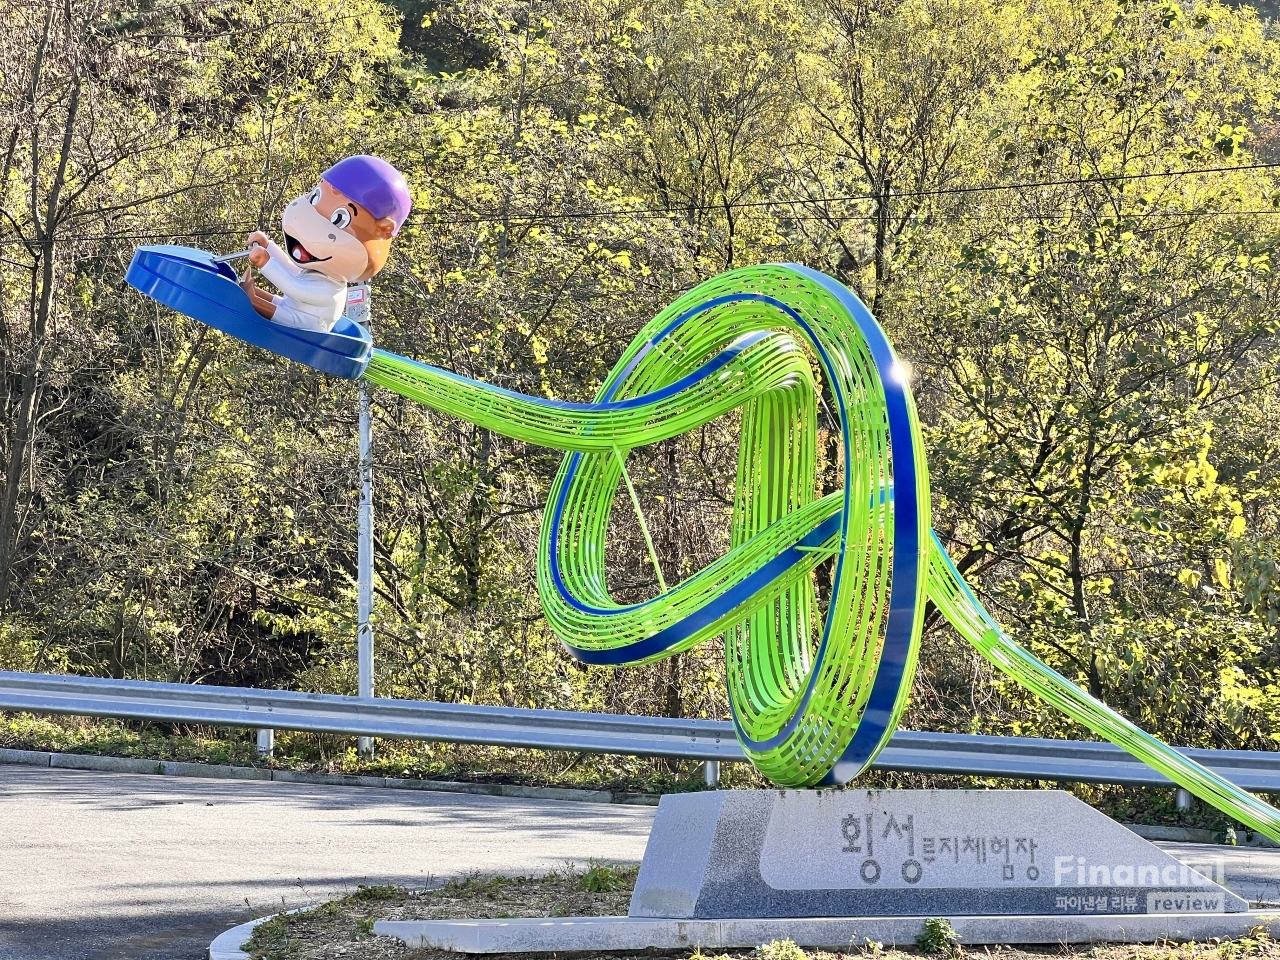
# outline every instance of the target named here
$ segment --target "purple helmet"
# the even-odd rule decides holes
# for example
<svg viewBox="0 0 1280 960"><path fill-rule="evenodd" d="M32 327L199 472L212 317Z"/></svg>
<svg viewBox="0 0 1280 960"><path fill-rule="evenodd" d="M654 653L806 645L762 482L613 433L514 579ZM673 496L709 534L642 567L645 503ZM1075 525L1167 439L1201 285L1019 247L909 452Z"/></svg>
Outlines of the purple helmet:
<svg viewBox="0 0 1280 960"><path fill-rule="evenodd" d="M407 184L402 174L384 160L370 155L355 155L340 161L322 174L322 179L352 200L369 210L377 218L392 217L397 233L410 212L412 203Z"/></svg>

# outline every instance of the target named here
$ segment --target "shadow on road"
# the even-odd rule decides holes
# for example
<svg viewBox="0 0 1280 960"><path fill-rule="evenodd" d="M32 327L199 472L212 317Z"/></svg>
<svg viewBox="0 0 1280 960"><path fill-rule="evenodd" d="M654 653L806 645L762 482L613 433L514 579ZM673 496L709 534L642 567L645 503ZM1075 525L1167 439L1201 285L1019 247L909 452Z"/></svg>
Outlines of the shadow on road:
<svg viewBox="0 0 1280 960"><path fill-rule="evenodd" d="M125 920L87 920L63 919L51 923L29 922L18 924L0 921L0 957L4 960L112 960L206 960L210 942L228 928L252 918L248 914L217 916L168 912L153 918Z"/></svg>

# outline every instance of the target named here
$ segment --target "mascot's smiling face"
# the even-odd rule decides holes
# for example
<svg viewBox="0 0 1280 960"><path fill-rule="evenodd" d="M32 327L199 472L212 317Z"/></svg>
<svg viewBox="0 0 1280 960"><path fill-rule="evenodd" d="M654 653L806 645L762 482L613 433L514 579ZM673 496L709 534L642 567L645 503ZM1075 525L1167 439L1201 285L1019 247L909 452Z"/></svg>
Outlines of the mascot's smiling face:
<svg viewBox="0 0 1280 960"><path fill-rule="evenodd" d="M369 209L341 192L326 179L322 179L318 186L306 196L297 198L286 207L282 220L286 253L292 262L303 269L317 271L337 281L353 283L369 279L385 265L392 239L398 228L398 222L391 216L376 217Z"/></svg>

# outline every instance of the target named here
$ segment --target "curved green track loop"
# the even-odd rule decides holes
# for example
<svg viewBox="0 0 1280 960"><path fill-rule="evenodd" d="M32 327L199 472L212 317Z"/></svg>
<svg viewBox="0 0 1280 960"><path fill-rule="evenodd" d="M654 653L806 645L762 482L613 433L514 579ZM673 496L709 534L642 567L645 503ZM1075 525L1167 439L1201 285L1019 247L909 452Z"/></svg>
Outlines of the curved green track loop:
<svg viewBox="0 0 1280 960"><path fill-rule="evenodd" d="M850 291L822 274L793 265L769 265L730 272L694 288L652 320L626 349L592 403L570 404L514 393L375 349L364 379L436 409L519 440L566 451L544 518L538 560L539 593L550 624L572 654L587 662L623 665L650 662L690 648L715 635L724 637L729 694L738 734L751 761L772 781L792 787L844 783L865 769L892 736L912 685L926 596L990 662L1039 696L1251 828L1280 841L1278 811L1157 740L1092 698L1004 635L963 581L930 528L928 473L910 389L882 329ZM741 424L730 551L707 567L641 604L617 604L605 585L605 538L618 493L630 487L623 468L628 450L677 436L734 411ZM838 421L845 489L821 498L816 495L820 403ZM834 557L830 603L823 618L815 592L813 571Z"/></svg>

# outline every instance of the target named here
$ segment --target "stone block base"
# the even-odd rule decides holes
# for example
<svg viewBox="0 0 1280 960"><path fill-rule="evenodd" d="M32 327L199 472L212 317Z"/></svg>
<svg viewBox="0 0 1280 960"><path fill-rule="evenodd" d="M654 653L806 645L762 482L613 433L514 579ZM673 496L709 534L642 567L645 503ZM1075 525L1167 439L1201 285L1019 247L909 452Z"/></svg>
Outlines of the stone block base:
<svg viewBox="0 0 1280 960"><path fill-rule="evenodd" d="M1194 870L1066 792L1043 790L871 790L721 791L663 796L655 819L628 912L632 918L707 920L739 918L1026 916L1173 913L1230 913L1248 910L1246 901L1220 886L1210 864Z"/></svg>
<svg viewBox="0 0 1280 960"><path fill-rule="evenodd" d="M749 949L771 941L789 939L804 948L838 950L859 947L871 941L890 946L912 946L923 928L923 917L900 917L673 920L620 917L586 917L473 920L379 921L374 924L375 935L396 937L411 948L431 948L471 954L624 951L652 949ZM1280 935L1280 913L1251 911L1226 914L1189 914L1006 916L962 916L949 918L963 945L1012 944L1144 943L1165 940L1184 941L1240 937L1261 925L1274 936Z"/></svg>

